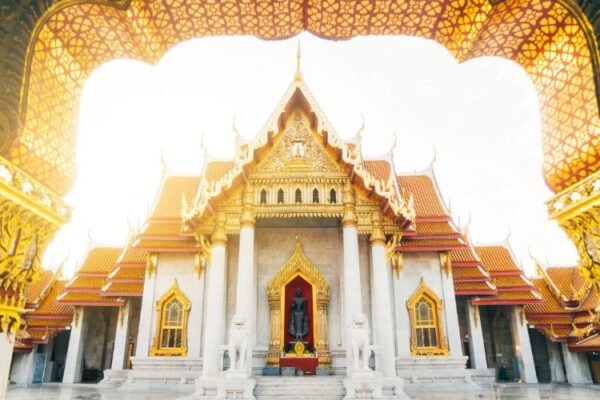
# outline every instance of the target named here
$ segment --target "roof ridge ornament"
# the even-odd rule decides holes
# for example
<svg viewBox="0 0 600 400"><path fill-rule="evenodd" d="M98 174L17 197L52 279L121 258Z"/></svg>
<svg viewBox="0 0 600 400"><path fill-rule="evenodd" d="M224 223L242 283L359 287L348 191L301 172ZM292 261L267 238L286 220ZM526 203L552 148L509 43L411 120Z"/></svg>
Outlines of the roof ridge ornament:
<svg viewBox="0 0 600 400"><path fill-rule="evenodd" d="M295 78L293 79L297 82L302 82L303 80L301 70L301 44L300 39L297 44L296 66Z"/></svg>

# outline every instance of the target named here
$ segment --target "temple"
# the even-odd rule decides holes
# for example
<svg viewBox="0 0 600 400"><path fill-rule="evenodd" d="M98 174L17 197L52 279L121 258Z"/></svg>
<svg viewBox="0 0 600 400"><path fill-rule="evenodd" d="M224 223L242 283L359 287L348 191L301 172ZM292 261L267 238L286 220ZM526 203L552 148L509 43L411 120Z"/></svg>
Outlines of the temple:
<svg viewBox="0 0 600 400"><path fill-rule="evenodd" d="M91 245L75 276L67 281L47 270L39 281L26 289L26 310L17 336L10 380L22 384L34 382L90 382L126 388L165 388L194 392L200 398L285 398L285 385L271 385L283 375L309 375L322 382L317 390L331 390L332 398L400 398L421 387L456 385L473 388L495 381L595 383L600 382L600 299L597 285L588 284L577 267L539 267L536 278L527 278L507 243L476 246L466 230L458 228L441 196L432 167L418 173L397 172L390 153L379 159L364 159L361 150L362 130L346 142L339 137L316 102L299 71L262 130L249 142L238 136L233 160L206 160L200 176L181 175L165 170L154 206L141 232L133 232L122 249Z"/></svg>

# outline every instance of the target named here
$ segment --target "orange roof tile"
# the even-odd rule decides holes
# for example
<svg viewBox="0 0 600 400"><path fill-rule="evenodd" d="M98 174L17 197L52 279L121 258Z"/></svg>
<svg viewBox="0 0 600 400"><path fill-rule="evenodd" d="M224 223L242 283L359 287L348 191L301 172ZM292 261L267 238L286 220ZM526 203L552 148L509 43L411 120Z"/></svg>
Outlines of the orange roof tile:
<svg viewBox="0 0 600 400"><path fill-rule="evenodd" d="M539 303L541 300L537 292L531 290L523 291L501 291L499 289L496 295L488 297L483 297L473 300L473 304L486 305L522 305L532 303Z"/></svg>
<svg viewBox="0 0 600 400"><path fill-rule="evenodd" d="M59 302L65 304L85 306L122 306L125 302L121 299L116 299L108 297L104 297L99 294L101 293L63 293L58 299Z"/></svg>
<svg viewBox="0 0 600 400"><path fill-rule="evenodd" d="M54 277L54 273L49 270L43 270L41 274L40 279L35 282L31 284L26 286L25 291L25 295L27 303L37 303L39 299L48 288L49 285L51 284Z"/></svg>
<svg viewBox="0 0 600 400"><path fill-rule="evenodd" d="M446 250L450 250L456 248L462 248L466 245L461 238L439 239L422 239L410 237L403 237L397 248L401 251L407 252L408 251L425 251L429 250L433 251Z"/></svg>
<svg viewBox="0 0 600 400"><path fill-rule="evenodd" d="M456 236L461 234L448 222L420 222L415 225L415 229L418 236L442 236L451 235Z"/></svg>
<svg viewBox="0 0 600 400"><path fill-rule="evenodd" d="M480 295L487 294L492 295L497 292L491 287L489 283L485 282L455 282L454 285L456 295L467 294L482 294Z"/></svg>
<svg viewBox="0 0 600 400"><path fill-rule="evenodd" d="M512 256L512 255L509 249L503 246L476 246L475 251L482 261L484 266L490 273L492 275L499 272L508 272L523 273Z"/></svg>
<svg viewBox="0 0 600 400"><path fill-rule="evenodd" d="M570 351L600 351L600 334L596 333L575 343L567 345Z"/></svg>
<svg viewBox="0 0 600 400"><path fill-rule="evenodd" d="M113 271L110 276L107 282L115 282L121 280L135 280L143 282L145 275L145 267L140 268L118 268Z"/></svg>
<svg viewBox="0 0 600 400"><path fill-rule="evenodd" d="M153 240L143 238L136 242L135 247L141 249L156 249L175 250L179 249L186 250L192 250L200 248L198 244L195 240L191 239L175 240Z"/></svg>
<svg viewBox="0 0 600 400"><path fill-rule="evenodd" d="M72 306L57 303L57 299L63 291L66 283L64 280L56 280L48 294L35 311L25 314L25 318L34 318L40 315L64 315L73 313Z"/></svg>
<svg viewBox="0 0 600 400"><path fill-rule="evenodd" d="M94 277L81 277L77 276L66 284L65 289L66 291L71 292L86 290L96 290L100 289L104 285L106 278Z"/></svg>
<svg viewBox="0 0 600 400"><path fill-rule="evenodd" d="M494 278L494 282L495 286L499 289L518 288L522 289L523 288L527 289L533 286L523 275L519 275L509 276L498 276Z"/></svg>
<svg viewBox="0 0 600 400"><path fill-rule="evenodd" d="M365 160L363 165L372 176L380 180L387 181L391 174L391 167L388 161L382 160Z"/></svg>
<svg viewBox="0 0 600 400"><path fill-rule="evenodd" d="M112 269L118 258L121 252L121 248L97 247L91 249L81 267L76 273L76 275L85 274L103 274L107 275Z"/></svg>
<svg viewBox="0 0 600 400"><path fill-rule="evenodd" d="M143 282L139 283L112 283L107 284L101 294L103 296L108 296L131 297L138 297L143 295Z"/></svg>
<svg viewBox="0 0 600 400"><path fill-rule="evenodd" d="M454 281L483 281L490 280L488 274L479 267L458 267L452 269L453 277Z"/></svg>
<svg viewBox="0 0 600 400"><path fill-rule="evenodd" d="M179 220L181 216L182 196L185 195L189 201L193 199L198 189L200 178L196 176L170 176L165 178L158 200L152 214L152 219L175 219Z"/></svg>
<svg viewBox="0 0 600 400"><path fill-rule="evenodd" d="M177 237L181 232L181 223L178 221L174 223L149 223L144 229L140 236L149 236L172 237Z"/></svg>
<svg viewBox="0 0 600 400"><path fill-rule="evenodd" d="M526 314L568 314L572 313L557 302L556 298L552 294L547 286L546 282L542 279L534 279L533 283L536 287L543 301L542 303L536 304L526 305L525 308Z"/></svg>
<svg viewBox="0 0 600 400"><path fill-rule="evenodd" d="M574 294L588 289L589 285L585 279L581 274L578 267L550 267L546 268L546 272L560 292L560 293L568 299L572 299Z"/></svg>
<svg viewBox="0 0 600 400"><path fill-rule="evenodd" d="M472 265L474 264L481 265L479 258L475 253L472 247L468 246L467 248L461 249L456 249L449 252L452 264L455 265Z"/></svg>
<svg viewBox="0 0 600 400"><path fill-rule="evenodd" d="M234 165L234 161L212 161L207 163L205 172L204 173L207 181L216 181L224 176L231 170Z"/></svg>
<svg viewBox="0 0 600 400"><path fill-rule="evenodd" d="M426 175L407 175L403 176L398 176L398 183L401 189L409 192L413 194L417 219L420 217L447 216L447 213L436 188L434 183L430 177Z"/></svg>
<svg viewBox="0 0 600 400"><path fill-rule="evenodd" d="M127 264L141 264L145 265L146 261L146 252L143 250L135 248L128 246L122 253L117 260L116 265Z"/></svg>

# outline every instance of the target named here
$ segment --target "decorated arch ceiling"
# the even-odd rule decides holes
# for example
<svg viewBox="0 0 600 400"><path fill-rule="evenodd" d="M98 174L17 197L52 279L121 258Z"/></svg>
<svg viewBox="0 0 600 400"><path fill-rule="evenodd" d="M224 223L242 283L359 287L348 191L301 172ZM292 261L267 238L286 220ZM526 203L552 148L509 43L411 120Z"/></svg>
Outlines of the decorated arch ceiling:
<svg viewBox="0 0 600 400"><path fill-rule="evenodd" d="M75 173L76 130L79 98L84 81L94 68L111 59L128 57L155 64L169 48L184 40L200 36L245 34L267 39L282 39L307 31L327 39L345 39L358 35L413 35L435 40L445 46L460 62L482 56L499 56L514 60L528 72L538 93L542 121L545 180L554 192L563 189L596 171L600 165L599 143L600 121L598 102L598 48L593 23L598 20L599 7L590 0L518 0L371 0L348 1L328 0L242 0L222 1L162 0L158 1L128 0L10 0L0 5L0 147L4 156L59 193L65 193L72 184Z"/></svg>

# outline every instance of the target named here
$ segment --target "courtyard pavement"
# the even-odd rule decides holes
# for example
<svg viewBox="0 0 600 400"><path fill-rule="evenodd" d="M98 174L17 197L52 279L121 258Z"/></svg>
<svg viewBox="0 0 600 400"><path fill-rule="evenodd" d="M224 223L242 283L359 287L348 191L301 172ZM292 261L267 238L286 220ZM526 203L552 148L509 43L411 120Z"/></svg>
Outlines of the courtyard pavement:
<svg viewBox="0 0 600 400"><path fill-rule="evenodd" d="M460 400L498 399L507 400L543 400L547 399L566 400L600 400L600 385L575 386L555 384L527 385L517 384L501 384L476 392L465 392L449 389L442 391L419 390L416 394L407 389L409 397L416 400L433 400L437 399ZM169 391L122 391L115 389L101 388L92 384L65 385L61 384L46 384L27 387L10 386L6 400L135 400L182 399L188 397L190 393L185 393Z"/></svg>

